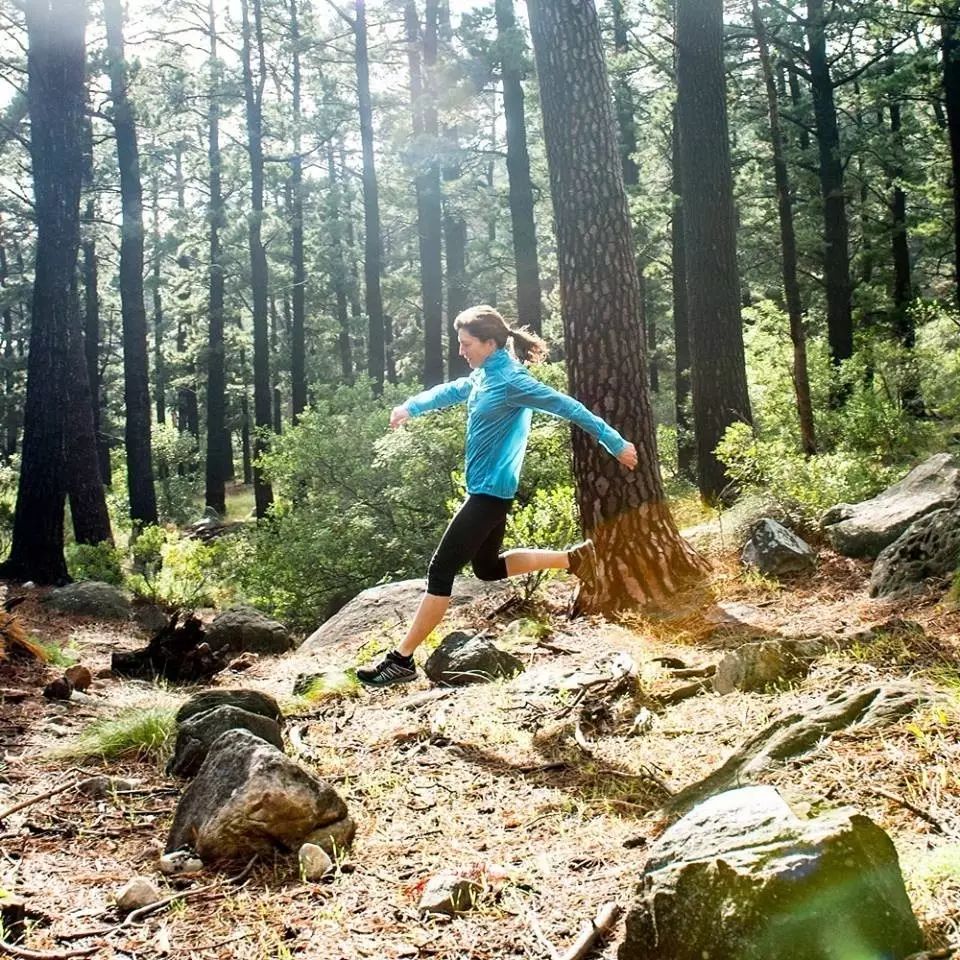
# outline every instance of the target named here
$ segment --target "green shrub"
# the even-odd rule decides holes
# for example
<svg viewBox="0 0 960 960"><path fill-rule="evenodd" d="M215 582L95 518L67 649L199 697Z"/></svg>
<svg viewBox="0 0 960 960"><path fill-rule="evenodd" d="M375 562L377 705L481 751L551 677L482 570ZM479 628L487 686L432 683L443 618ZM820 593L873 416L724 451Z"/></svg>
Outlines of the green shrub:
<svg viewBox="0 0 960 960"><path fill-rule="evenodd" d="M75 580L87 580L100 581L119 586L123 584L123 553L107 540L95 545L70 543L65 546L65 556L69 574Z"/></svg>
<svg viewBox="0 0 960 960"><path fill-rule="evenodd" d="M526 505L514 508L508 518L504 544L507 549L526 547L553 550L565 549L578 539L580 530L580 519L572 486L558 486L553 488L537 490ZM529 599L540 585L554 575L555 571L544 570L528 574L519 579L524 599Z"/></svg>
<svg viewBox="0 0 960 960"><path fill-rule="evenodd" d="M152 436L152 450L156 484L157 509L160 520L183 525L195 519L197 514L197 498L201 490L201 476L199 470L199 452L196 439L192 434L183 432L169 424L154 424Z"/></svg>

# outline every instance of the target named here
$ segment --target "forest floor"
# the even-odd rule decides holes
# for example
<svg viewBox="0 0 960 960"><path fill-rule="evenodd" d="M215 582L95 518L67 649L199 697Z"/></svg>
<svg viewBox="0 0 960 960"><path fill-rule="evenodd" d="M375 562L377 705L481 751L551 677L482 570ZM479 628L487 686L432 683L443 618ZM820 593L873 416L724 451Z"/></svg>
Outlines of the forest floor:
<svg viewBox="0 0 960 960"><path fill-rule="evenodd" d="M93 721L128 707L175 706L193 692L101 675L81 703L46 701L41 689L63 669L15 658L0 664L0 810L53 791L90 772L137 778L142 792L93 801L70 789L32 804L0 821L0 887L26 899L28 928L23 946L64 957L82 949L97 957L300 958L546 958L569 949L581 924L611 900L628 907L650 843L667 825L660 808L667 795L715 770L734 749L782 711L802 711L830 690L886 679L914 678L941 688L948 700L887 727L847 731L767 777L800 812L851 804L885 828L895 841L912 902L931 946L960 942L960 613L934 598L894 605L868 600L867 565L824 553L817 573L782 584L742 575L733 557L718 559L708 601L749 605L770 620L769 634L815 628L829 635L904 617L921 623L926 635L886 633L819 660L804 681L766 693L703 694L654 711L648 730L635 730L638 703L613 704L604 724L577 738L564 711L570 697L542 695L556 681L624 653L637 662L644 695L653 698L679 685L656 657L678 658L691 668L718 662L723 651L706 639L704 608L672 621L567 620L570 584L561 578L546 589L546 599L521 615L544 625L538 630L516 628L517 608L492 616L494 606L466 608L459 621L488 629L527 663L525 672L509 682L463 688L428 700L426 679L399 689L335 698L306 707L291 696L297 673L349 666L358 656L357 643L260 660L244 674L221 674L214 685L255 687L276 695L288 713L289 752L339 789L359 827L353 848L328 882L302 883L294 854L258 863L240 885L226 874L207 873L173 886L157 867L182 784L165 776L159 762L57 760L53 754ZM50 613L39 601L40 591L10 590L30 595L17 612L34 637L72 652L96 674L108 668L112 650L142 647L148 639L135 628ZM420 916L416 907L423 882L440 871L459 868L501 876L469 911L453 919ZM137 873L152 877L163 892L185 895L142 921L122 927L112 905L117 889ZM623 925L590 956L614 958Z"/></svg>

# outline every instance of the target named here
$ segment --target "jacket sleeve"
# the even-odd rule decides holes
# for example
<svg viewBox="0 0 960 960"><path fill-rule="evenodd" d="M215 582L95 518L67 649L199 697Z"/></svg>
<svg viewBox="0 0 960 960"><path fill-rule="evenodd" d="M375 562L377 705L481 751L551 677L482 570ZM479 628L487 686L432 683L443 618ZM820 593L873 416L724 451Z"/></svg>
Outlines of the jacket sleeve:
<svg viewBox="0 0 960 960"><path fill-rule="evenodd" d="M508 398L514 405L527 407L550 414L574 423L598 441L612 456L617 457L627 445L627 441L611 426L590 411L580 402L538 381L525 371L512 378Z"/></svg>
<svg viewBox="0 0 960 960"><path fill-rule="evenodd" d="M440 384L415 395L407 400L403 405L412 416L417 416L433 410L438 410L464 402L469 395L472 387L472 378L468 375L446 383Z"/></svg>

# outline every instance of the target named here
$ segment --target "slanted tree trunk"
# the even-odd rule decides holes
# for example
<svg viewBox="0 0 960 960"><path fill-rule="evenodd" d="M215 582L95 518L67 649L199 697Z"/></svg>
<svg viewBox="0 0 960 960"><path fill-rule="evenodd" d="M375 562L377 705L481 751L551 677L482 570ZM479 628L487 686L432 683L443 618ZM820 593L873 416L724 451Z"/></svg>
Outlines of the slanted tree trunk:
<svg viewBox="0 0 960 960"><path fill-rule="evenodd" d="M734 210L724 83L722 0L678 0L676 8L677 98L681 192L684 211L684 239L691 362L691 380L697 456L697 484L702 497L709 500L718 497L727 485L726 470L714 452L727 427L736 421L751 422L740 311Z"/></svg>
<svg viewBox="0 0 960 960"><path fill-rule="evenodd" d="M539 334L542 330L542 312L538 254L534 212L534 199L527 140L524 95L522 81L524 73L525 43L515 18L513 0L495 0L495 13L501 70L506 138L509 199L517 288L517 322Z"/></svg>
<svg viewBox="0 0 960 960"><path fill-rule="evenodd" d="M268 267L261 236L264 207L264 166L262 136L262 102L266 75L265 71L260 0L253 0L253 29L251 29L249 0L241 0L242 28L242 62L247 124L247 143L250 162L251 211L248 234L251 268L251 280L253 308L253 342L254 417L257 430L254 440L254 454L253 476L256 516L263 519L273 501L272 491L259 465L259 457L268 450L264 434L272 428L272 411L268 335ZM259 55L256 79L253 70L253 43Z"/></svg>
<svg viewBox="0 0 960 960"><path fill-rule="evenodd" d="M294 145L291 170L292 215L291 219L293 283L292 298L292 323L290 348L291 366L291 393L292 421L296 424L307 403L307 394L305 364L306 344L305 339L305 303L306 275L304 259L303 201L301 128L302 124L300 48L301 42L298 15L297 0L290 0L290 30L292 49L292 98Z"/></svg>
<svg viewBox="0 0 960 960"><path fill-rule="evenodd" d="M373 146L372 108L370 94L366 18L365 12L366 0L355 0L355 17L352 22L356 43L356 68L358 87L358 103L363 163L362 172L365 236L364 241L364 273L366 293L366 309L368 318L367 369L377 395L382 393L385 375L384 319L381 287L382 265L382 245L378 189Z"/></svg>
<svg viewBox="0 0 960 960"><path fill-rule="evenodd" d="M122 217L119 272L123 334L125 435L130 513L135 527L157 523L157 513L153 474L151 443L151 420L146 323L143 286L144 236L141 178L135 116L128 94L129 77L124 56L123 20L120 0L104 0L104 15L107 37L107 55L120 176Z"/></svg>
<svg viewBox="0 0 960 960"><path fill-rule="evenodd" d="M205 505L222 517L226 515L225 483L232 470L226 468L232 459L231 445L226 425L224 322L224 295L225 283L220 234L226 225L225 210L221 180L221 156L219 136L221 86L215 0L208 0L208 27L210 84L207 109L209 198L209 272L207 370L207 435L205 481Z"/></svg>
<svg viewBox="0 0 960 960"><path fill-rule="evenodd" d="M828 339L832 363L839 364L853 355L852 286L850 277L848 227L843 179L843 166L833 86L826 49L824 0L807 0L807 32L809 64L819 156L819 174L824 216L824 273L826 289Z"/></svg>
<svg viewBox="0 0 960 960"><path fill-rule="evenodd" d="M574 470L583 528L596 541L601 567L596 589L582 591L579 604L584 611L611 611L641 604L666 602L681 584L704 569L704 564L678 534L664 499L657 457L655 433L647 387L642 334L638 324L639 294L631 227L598 20L593 2L557 3L552 0L529 0L528 7L539 79L556 229L560 288L570 387L576 396L638 446L639 467L630 473L582 431L573 430Z"/></svg>
<svg viewBox="0 0 960 960"><path fill-rule="evenodd" d="M810 393L806 349L806 333L797 268L797 253L789 175L785 157L785 146L780 120L778 92L775 84L767 40L767 31L756 0L752 0L752 15L767 95L781 242L782 274L793 352L793 380L797 403L802 449L808 456L816 452L815 430Z"/></svg>
<svg viewBox="0 0 960 960"><path fill-rule="evenodd" d="M63 582L68 578L63 549L64 502L68 492L73 496L75 528L89 543L111 538L97 460L92 411L82 342L76 274L80 237L80 195L83 170L86 6L81 0L63 0L55 5L44 0L32 0L24 5L28 40L28 99L31 127L30 153L33 177L37 240L22 456L10 557L0 566L0 576L46 584Z"/></svg>

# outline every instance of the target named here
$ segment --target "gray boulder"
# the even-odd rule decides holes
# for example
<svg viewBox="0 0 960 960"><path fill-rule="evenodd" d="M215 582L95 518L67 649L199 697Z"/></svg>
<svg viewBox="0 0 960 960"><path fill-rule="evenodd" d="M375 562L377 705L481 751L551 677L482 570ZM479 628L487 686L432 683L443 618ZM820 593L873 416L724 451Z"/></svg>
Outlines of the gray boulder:
<svg viewBox="0 0 960 960"><path fill-rule="evenodd" d="M741 560L744 565L755 567L765 575L778 576L789 573L808 571L816 566L816 553L807 543L777 521L769 518L763 518L754 525L749 539L742 552Z"/></svg>
<svg viewBox="0 0 960 960"><path fill-rule="evenodd" d="M133 614L133 621L148 634L153 635L168 626L171 618L161 606L151 603L143 603L134 605Z"/></svg>
<svg viewBox="0 0 960 960"><path fill-rule="evenodd" d="M960 505L933 511L915 522L896 540L880 553L872 569L869 588L871 596L891 599L910 595L922 589L927 580L948 580L960 567Z"/></svg>
<svg viewBox="0 0 960 960"><path fill-rule="evenodd" d="M104 619L116 619L125 620L130 616L131 606L129 595L118 587L100 581L80 581L50 591L44 600L53 608L63 612L93 616Z"/></svg>
<svg viewBox="0 0 960 960"><path fill-rule="evenodd" d="M256 690L240 689L216 689L202 692L186 701L178 710L174 721L179 725L196 715L223 705L230 705L242 710L275 720L278 723L282 723L283 714L276 700L271 696Z"/></svg>
<svg viewBox="0 0 960 960"><path fill-rule="evenodd" d="M489 682L493 680L510 678L525 669L521 660L495 646L481 635L472 635L458 631L448 635L428 658L424 666L425 673L433 682L449 686L458 686Z"/></svg>
<svg viewBox="0 0 960 960"><path fill-rule="evenodd" d="M727 694L735 690L748 691L761 691L773 684L800 679L808 673L813 659L822 654L825 648L824 644L814 641L768 640L754 643L747 643L727 653L718 664L713 679L714 690L721 694Z"/></svg>
<svg viewBox="0 0 960 960"><path fill-rule="evenodd" d="M218 615L206 630L206 640L212 651L219 651L225 648L237 652L249 652L272 654L284 653L293 647L294 643L287 628L277 621L273 620L254 608L243 606L238 606L229 609Z"/></svg>
<svg viewBox="0 0 960 960"><path fill-rule="evenodd" d="M244 710L232 705L225 704L192 716L177 726L177 736L173 754L167 766L167 774L187 778L194 776L199 770L212 744L226 731L236 729L244 729L282 750L282 737L279 724L274 719Z"/></svg>
<svg viewBox="0 0 960 960"><path fill-rule="evenodd" d="M821 519L821 525L834 548L843 555L853 557L877 557L882 550L897 539L911 524L927 514L950 505L960 497L960 461L947 453L934 455L901 480L873 498L855 505L839 504L827 511Z"/></svg>
<svg viewBox="0 0 960 960"><path fill-rule="evenodd" d="M366 589L360 593L310 635L300 648L303 652L310 652L343 642L360 640L369 631L382 629L385 625L410 622L426 589L426 581L421 578L385 584ZM484 582L469 578L457 577L450 605L452 609L491 595L506 595L511 588L502 583Z"/></svg>
<svg viewBox="0 0 960 960"><path fill-rule="evenodd" d="M214 742L197 776L183 793L166 844L166 853L190 846L206 864L247 858L254 854L269 854L278 849L285 852L296 851L320 829L348 818L346 804L332 787L295 763L273 746L246 730L234 729L223 734Z"/></svg>
<svg viewBox="0 0 960 960"><path fill-rule="evenodd" d="M734 960L769 960L772 956L799 960L831 960L854 956L898 960L923 947L921 934L905 891L896 852L890 838L868 818L846 809L808 820L798 819L773 787L744 787L711 798L668 829L652 847L626 922L626 935L618 953L619 960Z"/></svg>

